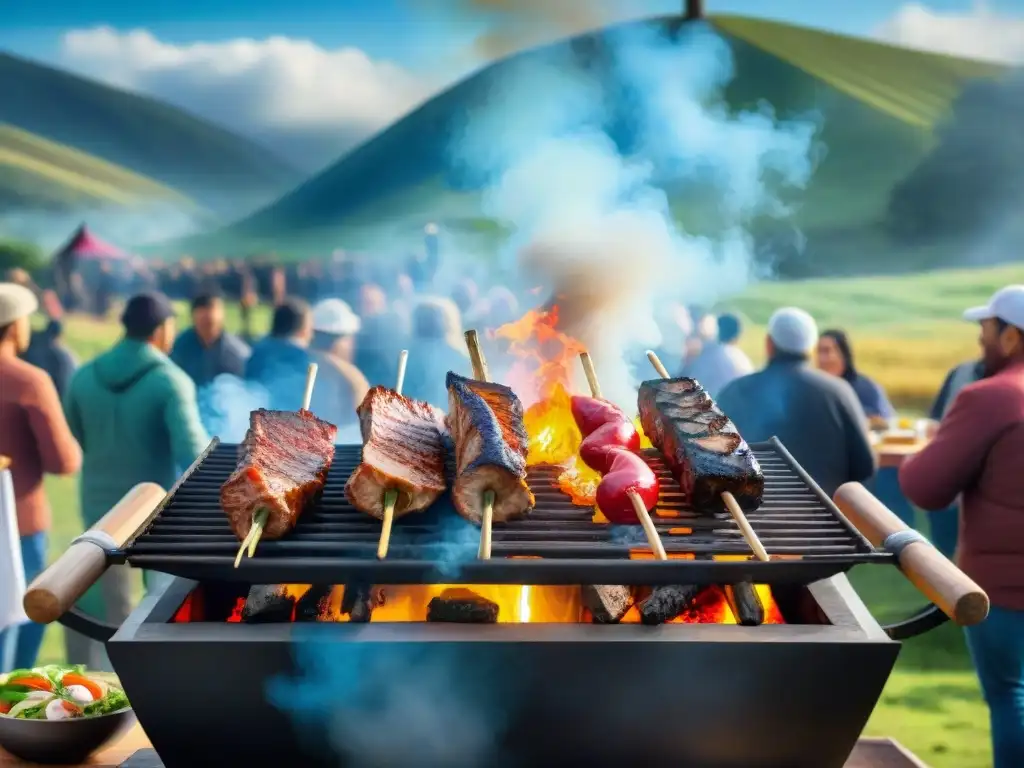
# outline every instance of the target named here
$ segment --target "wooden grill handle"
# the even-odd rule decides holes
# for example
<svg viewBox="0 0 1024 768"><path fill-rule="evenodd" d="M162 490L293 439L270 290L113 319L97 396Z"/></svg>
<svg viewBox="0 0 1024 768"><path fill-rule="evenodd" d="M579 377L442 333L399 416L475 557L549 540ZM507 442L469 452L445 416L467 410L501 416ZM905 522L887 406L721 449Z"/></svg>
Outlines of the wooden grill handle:
<svg viewBox="0 0 1024 768"><path fill-rule="evenodd" d="M984 620L989 612L989 597L977 584L929 542L922 540L906 544L898 554L899 567L910 582L953 621L960 626L972 626ZM835 503L850 522L876 547L882 547L887 539L894 534L913 530L860 483L851 482L839 487L834 496Z"/></svg>
<svg viewBox="0 0 1024 768"><path fill-rule="evenodd" d="M140 483L130 490L111 510L83 535L74 541L64 553L28 586L23 601L26 615L35 623L48 624L56 621L74 605L77 601L103 574L108 566L106 548L120 549L146 521L166 496L164 489L153 483Z"/></svg>

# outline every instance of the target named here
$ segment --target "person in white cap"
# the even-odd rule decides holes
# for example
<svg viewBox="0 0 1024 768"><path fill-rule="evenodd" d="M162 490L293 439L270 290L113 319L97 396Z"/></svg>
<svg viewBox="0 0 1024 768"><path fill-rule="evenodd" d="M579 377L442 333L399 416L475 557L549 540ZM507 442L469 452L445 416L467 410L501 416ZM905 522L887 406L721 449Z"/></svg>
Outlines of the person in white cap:
<svg viewBox="0 0 1024 768"><path fill-rule="evenodd" d="M44 474L69 475L79 471L83 456L65 418L54 383L46 372L19 358L28 348L31 336L30 318L39 306L36 297L29 288L11 283L0 283L0 453L10 465L14 494L14 509L0 509L0 514L16 514L22 566L26 583L30 582L45 568L47 557L47 538L51 523L51 511L43 483ZM18 668L33 667L43 638L43 626L25 623L11 628L4 628L4 617L0 616L0 656L8 655L7 663ZM11 553L0 551L0 558L12 559ZM5 578L0 584L0 590L11 585Z"/></svg>
<svg viewBox="0 0 1024 768"><path fill-rule="evenodd" d="M719 394L718 403L748 442L755 442L777 437L829 496L844 482L868 480L875 472L875 458L869 440L867 419L854 391L848 382L818 370L809 363L818 340L818 330L814 319L804 310L789 307L777 310L768 321L766 348L768 362L765 369L731 381Z"/></svg>
<svg viewBox="0 0 1024 768"><path fill-rule="evenodd" d="M355 349L355 338L361 327L360 319L343 299L324 299L314 306L312 314L313 338L310 347L310 352L319 369L311 403L311 412L341 428L357 423L355 409L370 388L366 378L352 361ZM394 382L389 382L387 386L394 386Z"/></svg>
<svg viewBox="0 0 1024 768"><path fill-rule="evenodd" d="M963 387L942 419L932 441L900 467L900 484L907 498L924 510L944 510L960 497L960 525L956 556L959 566L987 592L992 606L987 620L966 630L967 642L990 713L995 768L1024 767L1024 470L1024 285L1013 285L996 292L987 305L967 310L963 318L980 324L980 341L985 378Z"/></svg>

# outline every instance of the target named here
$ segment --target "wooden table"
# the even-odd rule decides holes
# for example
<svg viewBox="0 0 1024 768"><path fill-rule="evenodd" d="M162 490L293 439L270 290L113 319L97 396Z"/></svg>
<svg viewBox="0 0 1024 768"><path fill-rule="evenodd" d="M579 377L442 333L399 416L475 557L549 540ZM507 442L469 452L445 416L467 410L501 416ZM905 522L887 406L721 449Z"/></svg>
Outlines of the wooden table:
<svg viewBox="0 0 1024 768"><path fill-rule="evenodd" d="M861 738L844 768L927 768L929 767L896 742L890 739L875 739ZM140 727L137 726L117 743L100 752L82 766L104 766L111 768L119 766L138 750L150 747L148 740ZM0 766L6 768L29 765L0 750ZM75 766L65 766L62 768L78 768Z"/></svg>
<svg viewBox="0 0 1024 768"><path fill-rule="evenodd" d="M928 444L928 440L919 440L912 442L901 441L893 442L888 441L883 438L872 434L872 446L877 457L880 468L898 468L905 459L916 454Z"/></svg>

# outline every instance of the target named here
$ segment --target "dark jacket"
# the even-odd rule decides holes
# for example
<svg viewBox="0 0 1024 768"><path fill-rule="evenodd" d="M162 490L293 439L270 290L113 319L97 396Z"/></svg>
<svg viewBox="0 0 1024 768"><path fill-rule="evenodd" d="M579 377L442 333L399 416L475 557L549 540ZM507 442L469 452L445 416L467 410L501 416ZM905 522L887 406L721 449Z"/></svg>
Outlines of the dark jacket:
<svg viewBox="0 0 1024 768"><path fill-rule="evenodd" d="M851 385L867 417L871 418L878 417L889 419L896 415L896 411L889 401L885 392L877 382L858 371L851 380L847 379Z"/></svg>
<svg viewBox="0 0 1024 768"><path fill-rule="evenodd" d="M875 472L875 458L870 444L865 414L850 384L844 380L811 367L804 359L778 354L763 370L735 380L725 387L718 398L719 405L730 417L748 442L760 442L775 436L830 497L844 482L868 480Z"/></svg>
<svg viewBox="0 0 1024 768"><path fill-rule="evenodd" d="M299 410L302 404L308 367L312 359L308 350L289 340L268 336L255 344L245 367L245 379L258 384L265 389L268 395L269 408L277 410Z"/></svg>
<svg viewBox="0 0 1024 768"><path fill-rule="evenodd" d="M209 384L217 375L228 374L240 377L244 375L246 362L250 354L250 348L238 337L225 331L210 347L205 347L194 329L190 328L179 335L171 352L171 358L193 381L198 388Z"/></svg>
<svg viewBox="0 0 1024 768"><path fill-rule="evenodd" d="M78 360L60 338L60 324L52 320L47 329L42 332L33 334L30 346L23 356L26 361L48 373L61 399L65 396L72 377L78 366Z"/></svg>
<svg viewBox="0 0 1024 768"><path fill-rule="evenodd" d="M927 510L943 510L961 496L961 520L957 558L959 566L987 592L994 606L1019 611L1024 609L1024 473L1021 469L1024 452L1024 363L1017 363L990 377L962 388L945 415L933 440L919 452L901 465L899 477L901 488L911 502Z"/></svg>
<svg viewBox="0 0 1024 768"><path fill-rule="evenodd" d="M979 361L971 361L957 366L950 370L945 379L939 393L930 410L929 417L936 421L940 421L952 405L956 397L963 388L983 378L984 374L984 364Z"/></svg>

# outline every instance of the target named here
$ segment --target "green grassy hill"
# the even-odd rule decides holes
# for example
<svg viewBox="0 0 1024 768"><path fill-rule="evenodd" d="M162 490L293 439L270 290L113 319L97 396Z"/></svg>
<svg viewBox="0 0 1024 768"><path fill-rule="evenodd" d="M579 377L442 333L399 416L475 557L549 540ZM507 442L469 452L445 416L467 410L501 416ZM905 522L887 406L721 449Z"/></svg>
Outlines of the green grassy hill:
<svg viewBox="0 0 1024 768"><path fill-rule="evenodd" d="M272 199L299 181L302 176L269 151L248 140L157 100L123 91L47 66L0 52L0 125L21 130L19 141L26 142L25 133L35 136L37 150L29 156L54 168L35 166L6 146L8 129L0 137L4 173L0 174L0 201L6 206L44 204L51 205L94 197L115 201L118 193L131 194L148 189L161 199L167 199L166 189L213 211L236 216ZM90 179L101 187L116 165L134 177L128 188L102 191L96 185L89 194L75 176L84 156L107 162L99 176ZM69 150L78 150L78 159L65 166Z"/></svg>
<svg viewBox="0 0 1024 768"><path fill-rule="evenodd" d="M53 210L94 205L130 206L151 201L160 201L184 208L196 206L190 198L166 186L114 164L63 145L42 138L0 122L0 207L20 207Z"/></svg>
<svg viewBox="0 0 1024 768"><path fill-rule="evenodd" d="M733 110L756 108L766 101L780 118L800 118L815 113L822 119L821 141L827 149L809 188L800 200L794 222L808 238L807 252L789 265L791 275L819 271L824 259L829 269L882 267L893 260L878 226L892 186L914 168L933 145L932 127L942 118L965 83L973 78L997 76L1002 70L996 66L965 61L758 19L724 16L709 20L732 48L736 75L724 96ZM455 190L447 155L453 119L481 105L491 87L520 62L562 48L582 59L581 52L600 50L618 26L519 54L495 63L435 97L269 207L209 238L191 240L188 248L221 247L228 242L280 248L316 248L357 239L382 219L410 229L428 219L440 220L450 228L480 228L478 199L472 190ZM670 190L676 217L685 225L698 228L704 213L696 202L701 192L685 197ZM908 267L929 266L944 257L932 250L901 254ZM671 30L680 23L675 17L623 24Z"/></svg>

